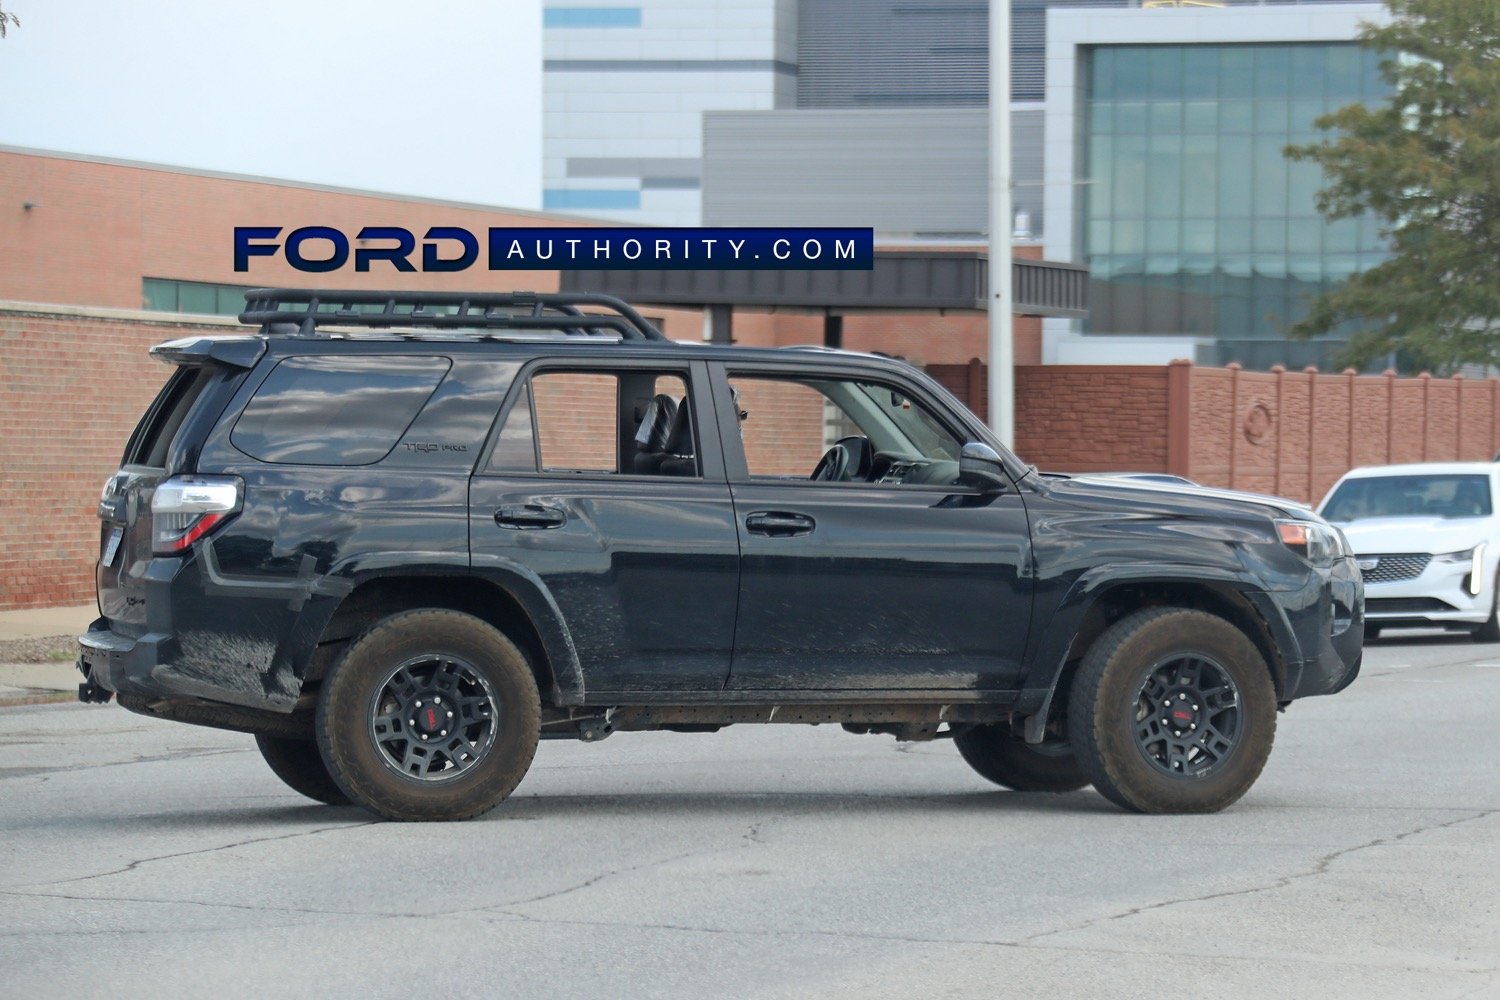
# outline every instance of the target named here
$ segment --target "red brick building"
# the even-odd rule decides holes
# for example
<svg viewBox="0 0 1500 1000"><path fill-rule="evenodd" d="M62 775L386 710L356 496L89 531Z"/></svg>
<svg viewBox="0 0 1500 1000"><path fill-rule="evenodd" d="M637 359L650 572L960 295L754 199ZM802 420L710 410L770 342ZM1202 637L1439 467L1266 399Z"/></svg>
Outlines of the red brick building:
<svg viewBox="0 0 1500 1000"><path fill-rule="evenodd" d="M503 291L557 289L557 272L400 273L389 267L312 276L294 270L280 257L252 257L247 274L233 271L233 227L329 225L351 235L366 226L397 226L420 233L433 226L458 226L478 233L492 226L587 225L585 219L0 147L0 512L0 609L89 601L99 534L94 512L100 485L116 465L128 434L167 374L146 352L155 343L191 332L242 329L231 317L146 309L170 301L230 312L242 287L268 285ZM1178 472L1208 484L1246 488L1314 501L1347 467L1395 461L1490 458L1500 446L1500 380L1420 379L1166 366L1041 366L1039 320L1015 319L1017 452L1026 460L1059 471L1123 469ZM845 316L841 343L848 349L885 351L924 365L978 412L985 413L986 316L852 313ZM737 343L768 346L821 342L822 314L738 311L732 328ZM700 312L647 309L675 340L702 337L704 319Z"/></svg>

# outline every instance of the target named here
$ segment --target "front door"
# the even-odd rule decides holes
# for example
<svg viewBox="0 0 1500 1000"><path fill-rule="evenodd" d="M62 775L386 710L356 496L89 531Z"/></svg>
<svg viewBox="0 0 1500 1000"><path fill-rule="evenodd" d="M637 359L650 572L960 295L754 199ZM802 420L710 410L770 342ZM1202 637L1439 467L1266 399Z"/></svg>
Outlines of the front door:
<svg viewBox="0 0 1500 1000"><path fill-rule="evenodd" d="M1027 514L1019 491L985 495L955 485L964 432L915 386L801 370L727 369L741 434L725 436L742 555L739 610L730 687L745 689L1009 690L1015 688L1029 626L1032 592Z"/></svg>

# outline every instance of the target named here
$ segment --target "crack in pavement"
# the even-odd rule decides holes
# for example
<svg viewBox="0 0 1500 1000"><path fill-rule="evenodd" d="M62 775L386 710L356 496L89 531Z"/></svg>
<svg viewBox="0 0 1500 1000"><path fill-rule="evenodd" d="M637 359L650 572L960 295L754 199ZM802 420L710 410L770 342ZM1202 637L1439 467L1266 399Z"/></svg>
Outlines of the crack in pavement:
<svg viewBox="0 0 1500 1000"><path fill-rule="evenodd" d="M1032 944L1026 939L977 939L953 937L933 937L813 928L798 929L744 928L637 921L542 917L509 911L494 911L498 914L523 922L535 924L667 931L716 935L767 938L823 937L855 941L887 942L926 945L978 947L1065 954L1103 954L1159 958L1167 956L1195 959L1264 964L1267 956L1261 954L1220 954L1150 948L1138 949L1112 948L1087 945ZM1291 963L1366 969L1372 964L1368 958L1344 959L1318 955L1279 955L1278 960ZM1500 973L1500 967L1420 969L1412 965L1388 964L1384 967L1467 975L1489 975Z"/></svg>
<svg viewBox="0 0 1500 1000"><path fill-rule="evenodd" d="M184 750L152 755L137 755L128 760L93 762L76 765L19 767L0 767L0 780L31 777L41 774L65 773L96 770L115 767L175 760L195 759L204 757L251 752L243 748L189 748Z"/></svg>
<svg viewBox="0 0 1500 1000"><path fill-rule="evenodd" d="M664 866L685 859L736 849L716 846L684 852L631 866L611 869L573 885L529 898L499 902L463 912L486 912L509 913L508 907L518 907L562 897L588 888L610 878ZM765 845L762 832L765 826L784 818L778 815L754 822L740 837L739 849Z"/></svg>
<svg viewBox="0 0 1500 1000"><path fill-rule="evenodd" d="M1333 851L1318 859L1310 870L1280 876L1269 884L1160 901L1136 907L1117 913L1094 918L1077 925L1040 932L1020 939L1020 943L1027 944L1052 936L1083 931L1105 923L1172 906L1279 890L1294 883L1326 874L1337 860L1354 853L1383 846L1389 846L1423 833L1444 829L1496 815L1500 810L1485 810L1444 822L1422 826L1391 836L1376 838L1367 842Z"/></svg>
<svg viewBox="0 0 1500 1000"><path fill-rule="evenodd" d="M381 824L382 820L370 820L363 822L342 824L271 836L252 838L224 845L179 852L135 860L118 869L86 876L32 883L23 883L0 891L9 892L17 889L42 888L65 885L105 878L130 872L144 865L167 860L230 850L241 847L305 837L333 831L354 829Z"/></svg>
<svg viewBox="0 0 1500 1000"><path fill-rule="evenodd" d="M52 899L72 901L185 906L284 914L299 914L319 916L363 916L404 918L415 915L395 913L365 913L360 911L328 910L283 906L242 904L184 899L159 899L117 896L88 895L0 890L0 895L23 899ZM119 934L179 934L192 929L178 926L163 928L134 928L124 927L90 930L82 930L73 927L52 931L25 930L0 932L0 939L8 939L59 936L73 937L104 936ZM230 931L239 928L196 928L201 932ZM281 924L256 924L257 929L286 926Z"/></svg>

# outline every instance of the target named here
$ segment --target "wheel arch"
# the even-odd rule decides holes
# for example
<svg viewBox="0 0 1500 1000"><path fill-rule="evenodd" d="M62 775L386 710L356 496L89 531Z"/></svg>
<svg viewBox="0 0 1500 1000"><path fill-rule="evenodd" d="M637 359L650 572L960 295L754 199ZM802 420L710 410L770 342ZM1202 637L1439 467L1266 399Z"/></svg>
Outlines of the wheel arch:
<svg viewBox="0 0 1500 1000"><path fill-rule="evenodd" d="M472 615L507 635L526 654L545 705L581 704L585 687L575 649L553 602L533 582L494 569L455 576L450 568L439 574L383 572L359 580L328 614L304 674L304 684L317 682L345 644L391 614L419 608L440 608Z"/></svg>
<svg viewBox="0 0 1500 1000"><path fill-rule="evenodd" d="M1036 681L1026 684L1036 708L1027 718L1025 730L1027 742L1042 742L1048 725L1065 710L1067 692L1079 661L1113 623L1144 607L1180 607L1210 613L1227 621L1249 637L1269 669L1278 701L1287 699L1290 672L1300 661L1299 647L1294 634L1268 597L1237 579L1181 576L1145 576L1116 579L1087 588L1081 581L1059 606L1043 633L1050 637L1038 651L1031 672Z"/></svg>

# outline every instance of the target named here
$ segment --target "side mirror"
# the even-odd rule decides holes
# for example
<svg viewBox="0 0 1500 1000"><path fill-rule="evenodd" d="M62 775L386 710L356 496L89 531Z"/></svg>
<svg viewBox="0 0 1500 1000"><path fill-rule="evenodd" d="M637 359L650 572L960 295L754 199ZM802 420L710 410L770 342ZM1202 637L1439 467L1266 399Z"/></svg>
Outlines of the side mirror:
<svg viewBox="0 0 1500 1000"><path fill-rule="evenodd" d="M1008 488L1011 482L1000 457L989 445L971 441L963 446L960 452L958 481L960 485L974 488L986 493L1000 492Z"/></svg>

